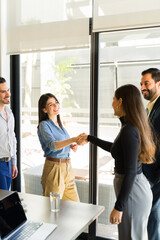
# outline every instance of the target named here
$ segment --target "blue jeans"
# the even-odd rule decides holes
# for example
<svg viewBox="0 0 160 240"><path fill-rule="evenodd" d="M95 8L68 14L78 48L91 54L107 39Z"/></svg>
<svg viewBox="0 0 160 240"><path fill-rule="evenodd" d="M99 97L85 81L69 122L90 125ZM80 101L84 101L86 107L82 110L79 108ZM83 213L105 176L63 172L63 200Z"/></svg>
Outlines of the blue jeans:
<svg viewBox="0 0 160 240"><path fill-rule="evenodd" d="M148 240L160 240L160 178L155 184L151 184L151 187L153 195L153 200L152 207L149 218L148 223Z"/></svg>
<svg viewBox="0 0 160 240"><path fill-rule="evenodd" d="M0 161L0 189L7 190L9 190L11 183L12 177L11 162L12 161L6 162Z"/></svg>

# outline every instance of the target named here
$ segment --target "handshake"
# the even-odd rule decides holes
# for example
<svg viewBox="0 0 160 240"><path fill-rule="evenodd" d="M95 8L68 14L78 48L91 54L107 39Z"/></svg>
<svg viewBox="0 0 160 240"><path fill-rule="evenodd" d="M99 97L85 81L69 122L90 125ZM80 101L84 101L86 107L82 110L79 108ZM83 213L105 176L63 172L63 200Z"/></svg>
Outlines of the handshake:
<svg viewBox="0 0 160 240"><path fill-rule="evenodd" d="M81 134L79 134L76 138L76 142L78 145L82 145L82 146L88 143L88 139L87 141L88 135L84 133Z"/></svg>

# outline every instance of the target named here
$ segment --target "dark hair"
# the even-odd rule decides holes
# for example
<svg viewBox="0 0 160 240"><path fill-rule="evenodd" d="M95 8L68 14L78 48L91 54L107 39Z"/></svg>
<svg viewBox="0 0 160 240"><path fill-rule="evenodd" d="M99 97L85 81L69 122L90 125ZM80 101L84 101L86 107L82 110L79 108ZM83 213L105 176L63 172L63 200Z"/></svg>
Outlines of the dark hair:
<svg viewBox="0 0 160 240"><path fill-rule="evenodd" d="M150 73L155 82L156 83L160 81L160 70L156 68L150 68L146 70L145 69L142 73L142 77L143 76L146 74Z"/></svg>
<svg viewBox="0 0 160 240"><path fill-rule="evenodd" d="M0 77L0 84L5 83L7 81L2 77Z"/></svg>
<svg viewBox="0 0 160 240"><path fill-rule="evenodd" d="M51 93L47 93L42 95L41 96L38 102L38 118L39 116L38 123L38 127L41 121L46 121L50 118L48 118L48 114L43 111L43 110L46 106L46 104L49 98L53 98L59 103L58 99L52 94ZM57 116L57 121L60 127L62 127L62 124L59 113Z"/></svg>
<svg viewBox="0 0 160 240"><path fill-rule="evenodd" d="M120 87L115 91L115 97L118 99L122 98L122 106L125 113L125 120L129 122L137 128L139 133L140 138L139 151L139 159L144 163L152 163L154 158L155 152L155 145L153 139L151 128L150 128L147 116L142 100L141 94L138 88L135 86L131 84L127 84Z"/></svg>

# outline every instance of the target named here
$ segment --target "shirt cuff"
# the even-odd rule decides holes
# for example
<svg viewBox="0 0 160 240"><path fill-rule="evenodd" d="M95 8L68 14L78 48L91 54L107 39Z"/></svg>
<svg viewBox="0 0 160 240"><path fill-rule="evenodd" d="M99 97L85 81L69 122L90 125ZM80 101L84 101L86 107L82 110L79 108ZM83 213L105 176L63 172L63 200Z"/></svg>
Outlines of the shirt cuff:
<svg viewBox="0 0 160 240"><path fill-rule="evenodd" d="M15 158L11 158L11 165L16 165L16 161L17 162Z"/></svg>
<svg viewBox="0 0 160 240"><path fill-rule="evenodd" d="M92 140L91 139L91 135L88 135L87 140L88 141Z"/></svg>
<svg viewBox="0 0 160 240"><path fill-rule="evenodd" d="M53 141L51 144L51 149L54 153L56 151L55 144Z"/></svg>

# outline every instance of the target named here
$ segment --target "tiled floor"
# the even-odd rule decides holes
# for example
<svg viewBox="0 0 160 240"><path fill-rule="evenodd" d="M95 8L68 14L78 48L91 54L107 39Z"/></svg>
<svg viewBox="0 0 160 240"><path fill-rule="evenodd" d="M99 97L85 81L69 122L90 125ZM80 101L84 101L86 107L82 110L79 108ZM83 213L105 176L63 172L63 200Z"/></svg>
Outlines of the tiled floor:
<svg viewBox="0 0 160 240"><path fill-rule="evenodd" d="M97 236L102 237L107 239L118 240L118 234L117 225L113 225L111 224L107 225L98 223L97 230ZM88 228L83 232L87 232L86 233L88 232ZM77 238L76 240L78 240Z"/></svg>
<svg viewBox="0 0 160 240"><path fill-rule="evenodd" d="M102 237L109 238L113 239L118 240L118 238L117 225L112 225L98 224L98 233L97 235Z"/></svg>

